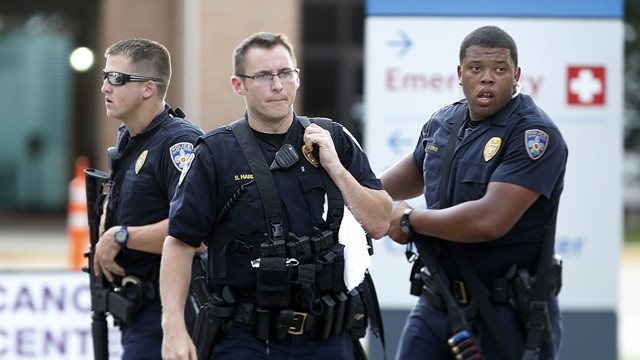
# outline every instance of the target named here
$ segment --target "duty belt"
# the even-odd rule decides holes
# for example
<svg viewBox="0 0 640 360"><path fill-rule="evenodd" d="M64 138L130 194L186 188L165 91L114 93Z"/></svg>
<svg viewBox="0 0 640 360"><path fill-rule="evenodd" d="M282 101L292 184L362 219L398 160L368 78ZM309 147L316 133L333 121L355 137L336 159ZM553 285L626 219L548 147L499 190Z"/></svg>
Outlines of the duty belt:
<svg viewBox="0 0 640 360"><path fill-rule="evenodd" d="M256 337L261 340L273 339L282 340L288 335L299 335L308 334L315 339L325 339L344 330L357 331L359 336L361 330L366 330L367 318L364 312L364 308L357 290L348 296L343 293L321 296L319 307L312 309L282 308L265 308L252 301L239 301L231 318L235 321L245 325L254 326Z"/></svg>
<svg viewBox="0 0 640 360"><path fill-rule="evenodd" d="M518 278L504 277L495 277L483 282L488 291L490 301L497 304L503 304L511 302L517 295L514 289L514 283ZM440 310L446 310L446 305L436 286L435 281L428 273L423 271L419 273L423 284L420 295L424 296L429 303ZM457 303L462 306L467 306L472 297L468 287L464 281L455 279L450 281L450 291ZM553 294L557 295L561 289L561 273L552 270L552 278L548 286L548 294Z"/></svg>
<svg viewBox="0 0 640 360"><path fill-rule="evenodd" d="M232 317L234 321L247 325L255 326L257 334L270 330L275 330L275 338L281 340L287 335L299 335L313 333L316 328L317 316L309 312L297 311L293 309L270 310L256 307L255 303L239 303Z"/></svg>

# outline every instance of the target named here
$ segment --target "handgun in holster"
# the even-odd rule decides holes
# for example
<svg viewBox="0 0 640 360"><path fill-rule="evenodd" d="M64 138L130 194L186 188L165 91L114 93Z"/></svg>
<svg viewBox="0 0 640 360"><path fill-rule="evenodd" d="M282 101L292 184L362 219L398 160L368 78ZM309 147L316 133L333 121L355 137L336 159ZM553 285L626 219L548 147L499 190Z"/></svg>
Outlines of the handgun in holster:
<svg viewBox="0 0 640 360"><path fill-rule="evenodd" d="M223 326L227 320L232 315L235 308L233 305L226 301L218 294L211 291L208 284L203 263L196 257L191 267L193 276L190 287L190 292L199 307L199 311L196 317L191 336L198 353L198 359L209 359L215 343L222 334Z"/></svg>

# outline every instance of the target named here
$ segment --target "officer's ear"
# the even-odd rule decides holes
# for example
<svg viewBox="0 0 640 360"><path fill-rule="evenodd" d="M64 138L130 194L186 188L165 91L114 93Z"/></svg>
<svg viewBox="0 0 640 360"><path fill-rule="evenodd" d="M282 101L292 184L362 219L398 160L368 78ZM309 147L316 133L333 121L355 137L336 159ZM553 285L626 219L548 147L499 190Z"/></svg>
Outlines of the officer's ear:
<svg viewBox="0 0 640 360"><path fill-rule="evenodd" d="M516 67L514 74L514 85L519 82L519 81L521 74L521 69L518 65L518 67Z"/></svg>
<svg viewBox="0 0 640 360"><path fill-rule="evenodd" d="M155 81L150 80L145 83L143 90L143 97L146 98L150 98L156 95L157 91L157 85Z"/></svg>
<svg viewBox="0 0 640 360"><path fill-rule="evenodd" d="M235 75L232 75L230 79L231 85L234 92L236 94L240 96L244 96L245 89L244 88L244 80L239 77Z"/></svg>

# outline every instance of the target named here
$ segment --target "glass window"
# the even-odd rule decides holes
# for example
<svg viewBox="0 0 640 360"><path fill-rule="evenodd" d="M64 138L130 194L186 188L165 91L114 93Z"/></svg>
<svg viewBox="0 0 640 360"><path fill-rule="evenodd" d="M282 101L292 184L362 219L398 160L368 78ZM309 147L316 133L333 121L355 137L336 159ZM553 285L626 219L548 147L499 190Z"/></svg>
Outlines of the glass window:
<svg viewBox="0 0 640 360"><path fill-rule="evenodd" d="M305 44L319 44L336 43L338 39L337 8L334 4L309 4L304 6L303 15L303 39Z"/></svg>
<svg viewBox="0 0 640 360"><path fill-rule="evenodd" d="M315 60L306 60L304 74L302 80L305 85L304 90L304 109L305 115L329 117L337 120L337 110L336 106L338 102L336 95L338 94L337 71L338 67L335 61Z"/></svg>

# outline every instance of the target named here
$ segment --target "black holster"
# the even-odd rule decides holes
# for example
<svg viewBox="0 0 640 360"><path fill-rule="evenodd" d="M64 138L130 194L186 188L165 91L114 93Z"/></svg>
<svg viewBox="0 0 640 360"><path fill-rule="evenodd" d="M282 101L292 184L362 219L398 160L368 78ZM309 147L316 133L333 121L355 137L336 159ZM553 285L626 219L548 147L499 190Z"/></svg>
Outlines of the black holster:
<svg viewBox="0 0 640 360"><path fill-rule="evenodd" d="M198 273L192 280L190 287L190 292L195 300L199 309L191 335L193 341L198 353L198 359L208 360L213 350L214 345L222 335L224 329L235 309L233 305L224 300L222 296L211 291L202 268L198 268Z"/></svg>
<svg viewBox="0 0 640 360"><path fill-rule="evenodd" d="M148 281L144 281L135 276L128 275L124 277L121 282L121 286L108 294L108 298L107 305L109 313L113 315L115 320L118 325L129 324L134 320L135 316L143 310L147 306L150 301L155 301L158 297L158 287L154 282Z"/></svg>
<svg viewBox="0 0 640 360"><path fill-rule="evenodd" d="M544 326L544 330L542 338L543 343L552 339L552 335L548 310L546 301L542 302L533 302L534 292L535 276L531 276L529 272L525 269L519 269L513 280L513 291L514 295L511 301L513 306L517 309L525 329L532 320L539 326ZM562 286L562 261L559 257L555 257L551 266L550 279L548 287L548 295L558 295ZM533 315L536 319L531 319Z"/></svg>
<svg viewBox="0 0 640 360"><path fill-rule="evenodd" d="M193 341L198 353L198 359L209 359L215 343L219 340L225 327L235 310L235 306L225 302L221 296L215 293L210 293L206 292L200 292L201 295L206 294L206 302L202 305L196 318L195 325L191 335ZM202 284L198 285L201 281L206 287L206 282L203 277L194 279L192 285L192 292L196 293L205 289ZM194 285L202 290L194 290ZM195 296L201 299L202 299L199 294Z"/></svg>

